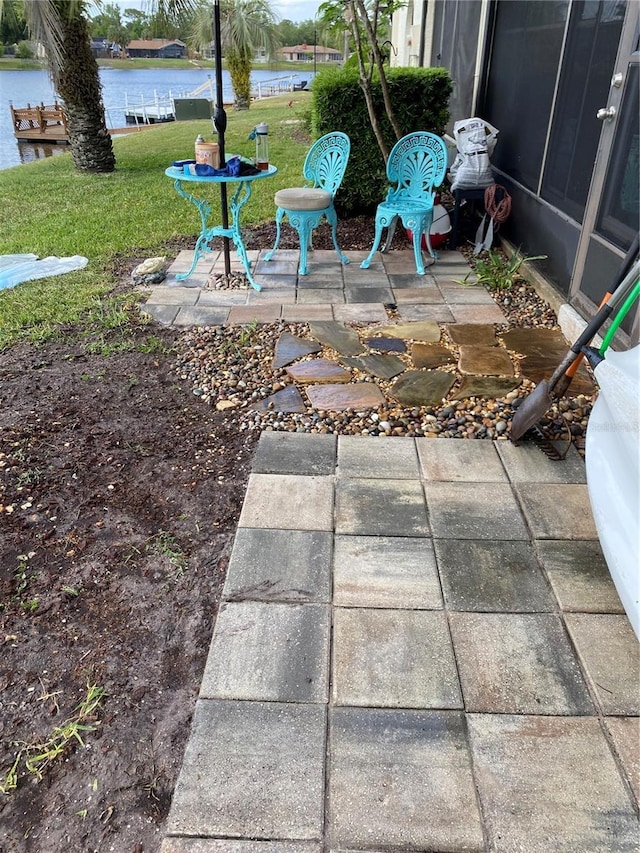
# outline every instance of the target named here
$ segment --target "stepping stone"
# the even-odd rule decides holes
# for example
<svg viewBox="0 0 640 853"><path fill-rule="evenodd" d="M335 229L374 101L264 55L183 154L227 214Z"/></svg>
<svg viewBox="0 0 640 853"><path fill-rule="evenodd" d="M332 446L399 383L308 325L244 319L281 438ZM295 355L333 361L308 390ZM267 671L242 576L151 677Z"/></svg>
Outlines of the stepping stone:
<svg viewBox="0 0 640 853"><path fill-rule="evenodd" d="M406 352L406 344L398 338L377 337L365 339L364 343L372 349L384 352Z"/></svg>
<svg viewBox="0 0 640 853"><path fill-rule="evenodd" d="M415 368L434 368L455 361L455 357L449 349L443 345L438 343L425 344L421 343L413 343L411 350L411 357Z"/></svg>
<svg viewBox="0 0 640 853"><path fill-rule="evenodd" d="M496 346L498 343L495 336L495 329L493 325L475 324L462 324L447 325L447 331L454 342L459 345ZM507 347L512 349L515 347Z"/></svg>
<svg viewBox="0 0 640 853"><path fill-rule="evenodd" d="M321 346L316 342L303 339L284 331L280 336L276 344L274 357L272 363L273 370L283 367L306 355L313 354L321 351Z"/></svg>
<svg viewBox="0 0 640 853"><path fill-rule="evenodd" d="M504 342L508 349L516 351L523 355L528 355L534 353L552 358L564 356L569 346L561 331L557 329L533 328L516 328L508 331L502 337Z"/></svg>
<svg viewBox="0 0 640 853"><path fill-rule="evenodd" d="M521 380L514 378L505 378L497 376L466 376L463 379L457 393L460 398L476 397L480 398L497 400L502 398L519 386L521 384Z"/></svg>
<svg viewBox="0 0 640 853"><path fill-rule="evenodd" d="M356 383L345 385L310 385L305 390L312 406L317 409L332 411L341 411L347 409L354 409L359 410L367 408L374 408L386 402L384 397L377 385L367 381L367 383Z"/></svg>
<svg viewBox="0 0 640 853"><path fill-rule="evenodd" d="M310 332L311 336L323 344L332 348L344 356L355 356L361 354L364 349L355 331L339 323L331 321L321 321L310 323Z"/></svg>
<svg viewBox="0 0 640 853"><path fill-rule="evenodd" d="M262 412L273 411L285 413L300 413L306 411L307 406L299 392L295 386L289 386L251 405L251 409L258 412Z"/></svg>
<svg viewBox="0 0 640 853"><path fill-rule="evenodd" d="M400 404L413 406L418 405L432 406L441 403L455 382L456 375L440 371L425 372L416 370L407 372L395 382L391 390L393 396Z"/></svg>
<svg viewBox="0 0 640 853"><path fill-rule="evenodd" d="M549 379L568 351L569 345L561 332L556 329L530 328L532 329L513 329L502 335L506 348L517 352L526 357L520 363L520 370L524 376L537 384L544 379ZM570 396L581 394L592 394L596 387L582 364L573 379L570 386Z"/></svg>
<svg viewBox="0 0 640 853"><path fill-rule="evenodd" d="M297 382L305 384L308 383L348 383L351 377L350 371L344 369L336 362L332 360L323 358L319 358L308 361L297 363L286 368L286 372Z"/></svg>
<svg viewBox="0 0 640 853"><path fill-rule="evenodd" d="M438 342L440 339L440 327L436 321L417 321L415 322L401 323L381 327L376 330L382 336L387 335L405 340L414 340L426 342Z"/></svg>
<svg viewBox="0 0 640 853"><path fill-rule="evenodd" d="M459 369L461 373L471 375L491 375L514 376L513 364L506 350L496 347L461 345L460 350Z"/></svg>
<svg viewBox="0 0 640 853"><path fill-rule="evenodd" d="M341 363L368 373L380 379L390 379L402 373L406 368L405 363L398 356L390 355L371 354L366 356L341 359Z"/></svg>

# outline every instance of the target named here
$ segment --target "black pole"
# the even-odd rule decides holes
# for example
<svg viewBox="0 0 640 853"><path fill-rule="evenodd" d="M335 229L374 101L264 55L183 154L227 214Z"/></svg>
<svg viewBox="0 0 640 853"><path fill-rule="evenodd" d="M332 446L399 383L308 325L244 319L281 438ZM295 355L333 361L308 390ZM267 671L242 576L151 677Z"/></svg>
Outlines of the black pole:
<svg viewBox="0 0 640 853"><path fill-rule="evenodd" d="M214 0L213 6L214 20L214 41L216 85L216 105L213 118L218 137L220 168L224 168L226 163L224 138L227 122L223 101L222 62L222 50L220 12L220 0ZM220 186L221 196L221 207L222 227L228 229L229 225L226 183L222 182ZM225 267L225 275L229 278L231 270L229 237L223 237L223 247Z"/></svg>
<svg viewBox="0 0 640 853"><path fill-rule="evenodd" d="M314 73L314 77L315 79L317 64L317 30L314 26L314 63L313 67Z"/></svg>

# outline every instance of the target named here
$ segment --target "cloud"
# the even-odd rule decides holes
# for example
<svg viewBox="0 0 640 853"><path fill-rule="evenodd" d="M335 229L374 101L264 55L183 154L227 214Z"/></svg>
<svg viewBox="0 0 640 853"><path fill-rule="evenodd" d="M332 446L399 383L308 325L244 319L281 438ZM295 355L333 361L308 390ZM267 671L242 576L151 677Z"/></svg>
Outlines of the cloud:
<svg viewBox="0 0 640 853"><path fill-rule="evenodd" d="M287 19L297 23L302 21L314 19L321 0L272 0L271 5L273 9L280 19Z"/></svg>

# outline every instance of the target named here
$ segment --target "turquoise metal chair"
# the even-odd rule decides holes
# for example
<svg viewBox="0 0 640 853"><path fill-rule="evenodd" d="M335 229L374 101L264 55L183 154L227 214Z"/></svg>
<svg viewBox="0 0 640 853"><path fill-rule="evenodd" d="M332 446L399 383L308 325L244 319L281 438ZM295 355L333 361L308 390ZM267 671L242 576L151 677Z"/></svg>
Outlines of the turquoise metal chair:
<svg viewBox="0 0 640 853"><path fill-rule="evenodd" d="M313 182L313 186L283 189L275 194L277 234L273 249L265 256L264 261L270 261L279 244L282 218L286 215L290 223L298 233L300 244L300 254L299 275L307 275L307 250L312 247L312 230L319 225L323 216L331 225L333 243L337 254L344 265L350 262L340 251L337 241L337 216L334 206L334 199L343 179L347 165L350 151L350 139L345 133L333 132L323 136L314 143L307 154L303 168L304 178Z"/></svg>
<svg viewBox="0 0 640 853"><path fill-rule="evenodd" d="M373 246L369 255L361 264L361 268L367 269L380 244L383 228L388 227L387 239L382 252L386 252L391 244L399 216L404 228L413 232L413 245L417 274L424 275L425 271L421 250L421 241L424 233L429 254L435 259L439 256L432 248L429 233L432 222L435 190L444 180L447 163L447 152L445 142L435 134L421 131L409 134L400 139L391 150L387 164L387 176L390 182L396 184L395 189L391 187L384 202L378 205L375 220L375 234Z"/></svg>

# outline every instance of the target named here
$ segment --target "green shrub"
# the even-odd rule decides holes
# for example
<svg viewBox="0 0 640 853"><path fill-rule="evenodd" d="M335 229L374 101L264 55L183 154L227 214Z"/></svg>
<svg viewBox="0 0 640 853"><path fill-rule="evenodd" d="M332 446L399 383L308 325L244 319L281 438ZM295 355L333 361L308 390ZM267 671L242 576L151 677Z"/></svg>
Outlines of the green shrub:
<svg viewBox="0 0 640 853"><path fill-rule="evenodd" d="M336 200L339 215L344 216L372 213L385 195L388 186L385 164L370 123L364 95L359 84L357 68L325 69L315 79L313 85L313 134L319 136L331 131L342 131L351 138L351 155L343 183ZM449 116L448 102L451 91L451 80L445 68L394 68L386 70L389 92L402 135L419 130L424 130L443 135ZM384 137L390 150L397 140L386 115L379 79L374 78L373 89L375 108Z"/></svg>
<svg viewBox="0 0 640 853"><path fill-rule="evenodd" d="M29 42L27 41L20 41L17 46L16 56L21 59L33 59L33 51Z"/></svg>

